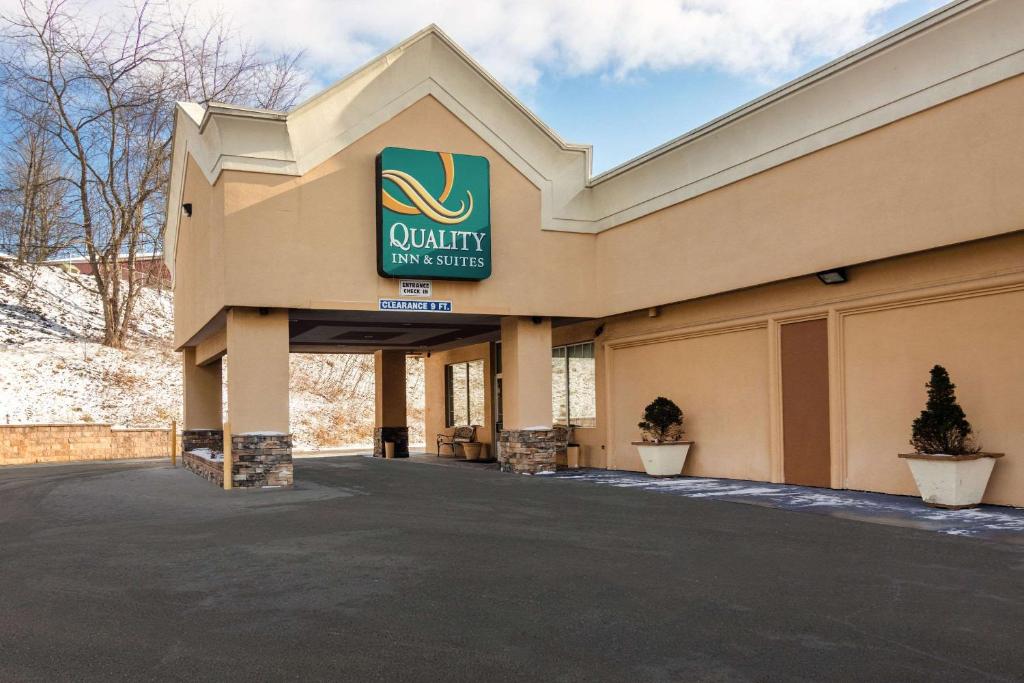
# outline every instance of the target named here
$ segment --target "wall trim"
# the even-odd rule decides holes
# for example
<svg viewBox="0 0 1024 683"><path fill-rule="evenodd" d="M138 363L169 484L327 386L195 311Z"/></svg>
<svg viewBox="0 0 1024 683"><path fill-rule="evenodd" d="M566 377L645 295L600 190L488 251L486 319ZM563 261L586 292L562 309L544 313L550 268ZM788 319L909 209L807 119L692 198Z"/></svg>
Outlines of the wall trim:
<svg viewBox="0 0 1024 683"><path fill-rule="evenodd" d="M770 481L774 483L784 483L784 432L781 371L781 325L777 319L768 319L768 379L769 395L768 399L769 411L769 441Z"/></svg>
<svg viewBox="0 0 1024 683"><path fill-rule="evenodd" d="M717 335L750 330L766 328L768 324L768 320L757 320L748 322L738 322L731 324L692 328L693 327L679 328L679 332L661 333L651 333L609 341L607 345L609 349L615 350L660 343L685 340L692 338Z"/></svg>
<svg viewBox="0 0 1024 683"><path fill-rule="evenodd" d="M851 296L838 293L832 296L820 298L798 307L776 306L757 308L738 316L723 315L703 318L685 326L673 325L653 329L640 335L609 341L615 344L637 338L675 333L685 330L706 328L710 329L735 324L739 321L755 322L761 320L775 319L781 322L790 322L818 317L830 309L847 310L865 307L865 301L870 299L870 305L883 305L878 300L899 302L909 297L930 297L939 293L973 291L980 286L1012 286L1018 283L1024 283L1024 266L1016 268L978 274L972 274L922 282L908 287L895 286L876 289ZM735 296L738 292L732 291L700 298L666 304L661 308L668 308L719 297ZM643 308L632 311L605 317L604 321L624 320L640 314ZM768 283L749 289L759 289L778 285L782 282ZM823 291L842 290L842 286L822 286ZM807 275L799 279L812 279L814 275Z"/></svg>

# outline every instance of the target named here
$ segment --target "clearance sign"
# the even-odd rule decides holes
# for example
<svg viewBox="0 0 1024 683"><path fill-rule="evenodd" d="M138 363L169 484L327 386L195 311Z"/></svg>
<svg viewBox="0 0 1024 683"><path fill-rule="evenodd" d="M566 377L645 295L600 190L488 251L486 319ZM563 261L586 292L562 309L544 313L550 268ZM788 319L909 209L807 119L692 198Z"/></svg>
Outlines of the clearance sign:
<svg viewBox="0 0 1024 683"><path fill-rule="evenodd" d="M489 164L486 157L388 147L377 156L377 233L378 273L385 277L450 279L457 280L483 280L491 275L491 241L489 179Z"/></svg>

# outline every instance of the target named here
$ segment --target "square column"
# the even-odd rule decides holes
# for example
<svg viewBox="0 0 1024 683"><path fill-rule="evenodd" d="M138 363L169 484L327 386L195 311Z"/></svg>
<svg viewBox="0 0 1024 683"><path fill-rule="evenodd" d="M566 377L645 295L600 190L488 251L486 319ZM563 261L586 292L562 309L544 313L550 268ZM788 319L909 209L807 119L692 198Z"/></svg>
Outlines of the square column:
<svg viewBox="0 0 1024 683"><path fill-rule="evenodd" d="M233 482L235 487L290 486L293 480L291 436L289 432L289 336L287 311L283 309L236 308L229 309L227 316L228 414L232 432Z"/></svg>
<svg viewBox="0 0 1024 683"><path fill-rule="evenodd" d="M408 457L408 431L406 411L406 355L405 351L381 350L374 353L375 377L375 410L374 455L378 457L385 457L385 442L393 442L395 446L394 457Z"/></svg>
<svg viewBox="0 0 1024 683"><path fill-rule="evenodd" d="M501 320L502 364L503 429L499 436L498 459L502 471L530 474L555 471L557 457L565 452L568 434L564 429L552 429L552 371L551 352L552 346L551 323L549 318L506 317Z"/></svg>
<svg viewBox="0 0 1024 683"><path fill-rule="evenodd" d="M196 365L196 347L185 347L182 353L183 399L182 451L186 452L199 448L208 448L212 450L220 450L223 442L222 419L222 360L218 358L204 365Z"/></svg>

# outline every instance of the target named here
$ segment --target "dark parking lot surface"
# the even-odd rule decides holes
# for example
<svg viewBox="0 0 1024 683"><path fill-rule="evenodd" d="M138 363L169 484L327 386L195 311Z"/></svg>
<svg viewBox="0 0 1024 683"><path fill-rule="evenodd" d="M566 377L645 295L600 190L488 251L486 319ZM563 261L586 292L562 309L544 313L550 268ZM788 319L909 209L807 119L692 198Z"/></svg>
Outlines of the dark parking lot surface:
<svg viewBox="0 0 1024 683"><path fill-rule="evenodd" d="M0 472L0 680L290 679L373 680L1020 680L1024 672L1024 545L970 539L826 516L582 483L555 477L520 477L483 469L427 466L413 462L340 457L297 461L294 490L226 492L167 462L130 462L6 468Z"/></svg>

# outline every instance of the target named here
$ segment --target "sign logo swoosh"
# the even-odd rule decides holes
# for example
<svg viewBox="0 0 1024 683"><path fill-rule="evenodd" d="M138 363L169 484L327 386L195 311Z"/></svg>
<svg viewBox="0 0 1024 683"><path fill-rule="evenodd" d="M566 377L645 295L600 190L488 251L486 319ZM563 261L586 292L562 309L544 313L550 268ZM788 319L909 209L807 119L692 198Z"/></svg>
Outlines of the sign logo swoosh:
<svg viewBox="0 0 1024 683"><path fill-rule="evenodd" d="M384 207L396 213L407 215L421 214L438 223L452 225L461 223L471 216L473 209L473 198L471 192L466 192L467 199L461 202L457 210L448 209L443 203L449 198L455 179L454 159L452 153L439 153L444 173L444 189L436 199L418 180L408 173L397 170L383 170L380 178L389 180L397 186L411 204L406 203L395 198L386 190L382 190L382 203Z"/></svg>

